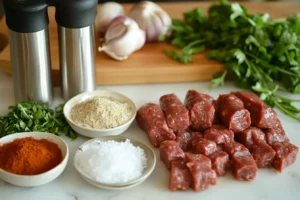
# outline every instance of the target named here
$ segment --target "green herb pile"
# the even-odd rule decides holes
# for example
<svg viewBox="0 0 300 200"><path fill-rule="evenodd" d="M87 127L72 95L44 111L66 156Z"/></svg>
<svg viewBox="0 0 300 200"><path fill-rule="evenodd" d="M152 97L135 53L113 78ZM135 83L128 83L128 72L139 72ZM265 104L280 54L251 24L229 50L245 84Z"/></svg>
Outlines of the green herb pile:
<svg viewBox="0 0 300 200"><path fill-rule="evenodd" d="M30 102L22 102L24 103L19 103L14 106L9 106L9 112L6 116L0 117L0 138L7 135L19 132L23 132L36 131L54 133L52 134L58 135L62 133L71 138L74 139L78 136L71 128L65 119L63 112L63 104L55 108L55 110L50 109L47 105Z"/></svg>
<svg viewBox="0 0 300 200"><path fill-rule="evenodd" d="M227 0L220 0L219 4L211 6L208 11L208 16L206 16L201 8L197 8L191 11L184 13L184 20L173 19L172 32L170 37L165 38L161 37L162 40L166 40L171 44L180 49L180 51L164 50L166 54L182 63L187 63L192 62L192 55L211 49L206 54L207 58L216 60L225 63L225 71L215 75L212 81L212 87L223 86L225 77L230 74L231 78L238 87L251 90L258 94L263 101L272 107L276 106L286 114L300 121L300 109L291 104L298 100L294 100L278 95L278 91L286 91L294 93L300 93L300 17L294 14L286 19L275 20L270 18L268 14L258 14L252 15L248 13L246 8L236 3L228 4Z"/></svg>

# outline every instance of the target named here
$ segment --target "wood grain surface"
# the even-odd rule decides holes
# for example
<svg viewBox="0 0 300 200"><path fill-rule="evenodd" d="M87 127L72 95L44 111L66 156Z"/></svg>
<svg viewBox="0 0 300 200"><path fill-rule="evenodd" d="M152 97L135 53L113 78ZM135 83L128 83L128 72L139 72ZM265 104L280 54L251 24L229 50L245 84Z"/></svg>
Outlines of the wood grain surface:
<svg viewBox="0 0 300 200"><path fill-rule="evenodd" d="M176 82L201 81L210 80L215 72L223 71L223 65L217 62L205 58L203 54L193 56L193 63L183 65L171 59L162 53L162 50L166 48L168 49L173 48L165 43L152 43L146 45L140 50L131 55L128 60L122 61L116 61L110 58L101 52L96 52L96 79L97 85L132 84L157 83ZM272 18L281 18L289 16L292 13L300 13L300 7L298 3L288 2L266 2L262 3L254 2L244 2L240 4L247 6L250 13L263 13L268 12ZM60 85L57 29L57 25L54 18L55 11L53 7L49 7L49 17L50 21L49 28L50 45L52 65L52 73L54 85ZM180 3L160 3L160 6L168 12L172 18L181 18L183 12L190 10L196 7L200 7L206 10L212 4L208 2L182 2ZM0 67L5 68L6 71L10 72L10 62L9 47L7 46L0 54ZM5 24L5 17L0 22L0 34L7 36L7 28ZM97 48L99 45L97 26L97 18L95 24ZM130 4L124 4L124 8L128 12L132 5Z"/></svg>

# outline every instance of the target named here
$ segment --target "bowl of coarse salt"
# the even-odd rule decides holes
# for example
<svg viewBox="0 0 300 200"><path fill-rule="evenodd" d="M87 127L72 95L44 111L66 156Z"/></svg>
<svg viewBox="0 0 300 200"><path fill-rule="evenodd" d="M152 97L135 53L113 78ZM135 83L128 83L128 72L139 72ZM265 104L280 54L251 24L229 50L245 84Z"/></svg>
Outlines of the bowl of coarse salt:
<svg viewBox="0 0 300 200"><path fill-rule="evenodd" d="M154 169L156 164L156 157L154 151L148 146L136 140L127 137L117 136L104 136L106 137L95 138L88 141L79 146L76 151L73 164L75 168L84 180L93 185L100 188L114 190L119 190L131 188L140 184L146 180L150 176Z"/></svg>
<svg viewBox="0 0 300 200"><path fill-rule="evenodd" d="M113 91L101 90L94 90L96 91L82 93L74 97L67 101L64 107L64 115L67 121L74 130L80 134L89 137L99 137L103 136L118 135L122 133L128 129L134 120L136 115L137 109L134 102L129 98L122 94Z"/></svg>

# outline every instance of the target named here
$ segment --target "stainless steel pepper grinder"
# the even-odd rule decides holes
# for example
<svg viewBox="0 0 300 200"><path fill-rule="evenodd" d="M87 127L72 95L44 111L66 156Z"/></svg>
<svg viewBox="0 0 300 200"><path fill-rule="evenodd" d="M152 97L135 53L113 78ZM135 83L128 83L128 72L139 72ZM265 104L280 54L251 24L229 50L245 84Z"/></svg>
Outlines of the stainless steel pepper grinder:
<svg viewBox="0 0 300 200"><path fill-rule="evenodd" d="M42 103L51 104L53 98L53 94L51 76L51 65L49 47L48 24L49 23L47 7L48 8L47 0L42 0L38 1L34 0L4 0L3 2L6 15L6 23L9 29L9 36L10 52L12 67L12 73L14 86L15 102L29 101L28 100Z"/></svg>
<svg viewBox="0 0 300 200"><path fill-rule="evenodd" d="M65 100L66 100L80 93L88 91L93 91L95 88L95 47L94 24L97 12L97 0L65 0L63 1L57 1L55 17L58 25L59 49L62 86L62 94Z"/></svg>

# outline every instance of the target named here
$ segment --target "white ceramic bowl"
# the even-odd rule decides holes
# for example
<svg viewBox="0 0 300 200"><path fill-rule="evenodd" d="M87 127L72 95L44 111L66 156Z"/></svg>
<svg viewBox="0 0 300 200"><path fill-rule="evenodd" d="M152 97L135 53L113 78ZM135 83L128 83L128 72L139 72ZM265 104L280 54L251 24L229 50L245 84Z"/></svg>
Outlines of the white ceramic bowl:
<svg viewBox="0 0 300 200"><path fill-rule="evenodd" d="M69 124L72 128L74 130L78 133L87 137L91 137L92 138L104 136L114 135L118 135L126 131L135 119L137 109L133 101L127 97L119 93L111 91L101 90L94 90L96 91L82 93L72 98L68 101L66 103L64 107L64 115ZM100 96L109 97L113 98L122 102L126 102L133 107L133 114L130 120L124 124L120 126L114 128L106 129L95 129L81 126L74 123L70 117L72 108L77 104L81 103L82 102L96 96Z"/></svg>
<svg viewBox="0 0 300 200"><path fill-rule="evenodd" d="M138 141L131 138L120 136L106 136L104 137L96 138L89 140L78 147L75 153L74 162L73 164L75 168L79 173L83 179L87 181L89 183L95 186L103 189L116 190L121 190L131 188L140 184L143 182L150 176L154 169L156 164L156 157L155 153L152 148ZM87 144L92 143L95 141L105 141L112 140L117 141L119 142L127 140L125 139L130 139L130 142L135 146L137 146L144 150L145 153L147 158L147 165L143 172L142 176L134 180L124 183L116 183L112 184L100 182L95 180L84 172L79 166L79 161L80 155L82 151L82 146Z"/></svg>
<svg viewBox="0 0 300 200"><path fill-rule="evenodd" d="M41 132L25 132L23 133L18 133L6 136L0 139L0 146L6 143L11 142L14 140L19 138L30 137L37 139L46 139L58 145L58 146L61 150L63 158L62 162L58 165L52 169L48 171L41 174L35 175L20 175L11 173L0 169L0 178L7 182L12 184L14 185L26 187L31 187L40 185L45 184L57 178L64 170L66 166L68 160L69 154L69 150L67 145L64 141L64 140L57 136L49 133Z"/></svg>

